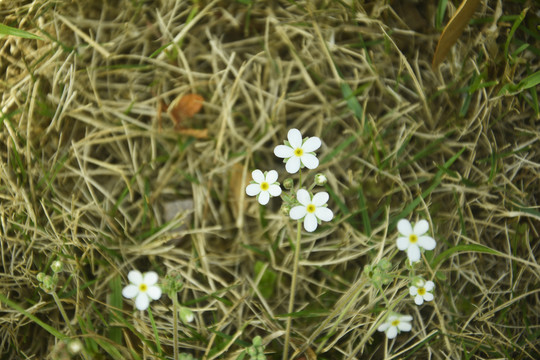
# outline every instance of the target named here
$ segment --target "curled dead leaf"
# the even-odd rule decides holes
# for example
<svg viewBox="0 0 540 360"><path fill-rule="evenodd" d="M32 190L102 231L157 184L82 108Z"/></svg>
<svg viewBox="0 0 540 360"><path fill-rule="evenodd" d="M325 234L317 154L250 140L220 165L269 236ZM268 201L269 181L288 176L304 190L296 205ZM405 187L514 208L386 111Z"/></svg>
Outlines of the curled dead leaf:
<svg viewBox="0 0 540 360"><path fill-rule="evenodd" d="M201 95L192 93L193 94L187 94L175 99L169 107L168 111L175 125L175 128L180 128L182 121L187 118L191 118L201 110L203 105L204 99Z"/></svg>

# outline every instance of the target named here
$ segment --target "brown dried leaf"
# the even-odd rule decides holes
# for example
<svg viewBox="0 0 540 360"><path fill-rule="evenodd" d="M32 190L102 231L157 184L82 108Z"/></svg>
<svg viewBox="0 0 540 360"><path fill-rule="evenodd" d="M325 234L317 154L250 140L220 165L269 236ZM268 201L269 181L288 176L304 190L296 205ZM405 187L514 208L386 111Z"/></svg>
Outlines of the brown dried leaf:
<svg viewBox="0 0 540 360"><path fill-rule="evenodd" d="M444 59L461 34L473 15L481 0L464 0L452 18L444 29L437 45L432 64L432 68L435 70Z"/></svg>
<svg viewBox="0 0 540 360"><path fill-rule="evenodd" d="M179 127L181 123L184 119L189 118L193 116L201 110L204 100L202 96L198 94L186 94L178 99L178 101L174 101L169 108L169 113L175 124L175 127Z"/></svg>

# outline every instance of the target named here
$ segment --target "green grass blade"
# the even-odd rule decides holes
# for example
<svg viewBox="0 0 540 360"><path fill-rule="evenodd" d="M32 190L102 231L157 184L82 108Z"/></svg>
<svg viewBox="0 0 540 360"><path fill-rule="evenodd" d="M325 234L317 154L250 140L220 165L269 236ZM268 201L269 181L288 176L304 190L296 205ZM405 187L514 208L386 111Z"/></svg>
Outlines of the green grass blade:
<svg viewBox="0 0 540 360"><path fill-rule="evenodd" d="M33 321L44 329L52 335L61 340L65 340L69 338L51 326L45 323L41 320L35 316L31 314L19 305L0 294L0 302L3 302L11 308L21 313Z"/></svg>
<svg viewBox="0 0 540 360"><path fill-rule="evenodd" d="M456 253L473 252L484 253L501 256L504 256L504 254L498 251L482 245L472 244L465 245L458 245L447 250L440 254L432 261L431 266L434 269L436 269L438 265L442 262L446 260Z"/></svg>
<svg viewBox="0 0 540 360"><path fill-rule="evenodd" d="M43 40L42 38L26 31L15 28L2 24L0 24L0 35L7 35L20 37L30 39Z"/></svg>

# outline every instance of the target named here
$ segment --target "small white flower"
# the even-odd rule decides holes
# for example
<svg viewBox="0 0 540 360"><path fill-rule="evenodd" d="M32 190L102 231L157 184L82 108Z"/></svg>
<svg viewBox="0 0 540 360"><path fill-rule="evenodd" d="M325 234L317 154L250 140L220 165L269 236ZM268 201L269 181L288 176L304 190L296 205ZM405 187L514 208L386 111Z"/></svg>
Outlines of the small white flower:
<svg viewBox="0 0 540 360"><path fill-rule="evenodd" d="M254 181L246 187L246 193L250 196L257 196L257 199L261 205L265 205L268 203L271 196L279 196L282 191L277 181L278 177L278 173L274 170L271 170L265 174L260 170L257 169L252 172L252 177Z"/></svg>
<svg viewBox="0 0 540 360"><path fill-rule="evenodd" d="M397 246L399 250L407 250L407 254L411 264L420 260L420 247L426 250L432 250L436 247L436 242L432 237L424 235L429 229L429 223L425 220L420 220L414 227L414 229L409 221L405 219L398 220L397 226L399 233L404 236L397 238Z"/></svg>
<svg viewBox="0 0 540 360"><path fill-rule="evenodd" d="M321 140L317 137L311 137L303 141L301 133L298 129L290 129L288 132L288 144L275 146L274 153L277 157L285 158L287 172L293 174L299 171L300 168L304 166L310 169L314 169L319 165L319 161L313 152L321 146Z"/></svg>
<svg viewBox="0 0 540 360"><path fill-rule="evenodd" d="M378 327L378 331L384 332L389 340L395 338L400 331L409 332L412 328L411 321L413 320L412 316L408 315L393 314L389 315L385 322Z"/></svg>
<svg viewBox="0 0 540 360"><path fill-rule="evenodd" d="M435 284L431 281L424 282L423 280L419 280L415 287L414 285L409 288L410 295L415 297L414 301L418 305L422 305L424 301L432 301L434 297L431 292L434 288Z"/></svg>
<svg viewBox="0 0 540 360"><path fill-rule="evenodd" d="M138 310L144 310L148 308L151 299L157 300L161 297L162 291L160 287L156 284L158 281L158 274L152 271L143 274L137 270L133 270L128 273L128 278L131 284L123 288L122 295L128 299L135 298L135 303Z"/></svg>
<svg viewBox="0 0 540 360"><path fill-rule="evenodd" d="M304 218L304 229L309 232L313 232L318 226L318 220L327 221L332 220L333 216L332 210L327 208L325 204L326 204L330 196L325 192L320 192L315 194L312 199L309 192L304 189L299 189L297 193L297 200L301 205L296 206L291 209L289 214L292 219L297 220Z"/></svg>

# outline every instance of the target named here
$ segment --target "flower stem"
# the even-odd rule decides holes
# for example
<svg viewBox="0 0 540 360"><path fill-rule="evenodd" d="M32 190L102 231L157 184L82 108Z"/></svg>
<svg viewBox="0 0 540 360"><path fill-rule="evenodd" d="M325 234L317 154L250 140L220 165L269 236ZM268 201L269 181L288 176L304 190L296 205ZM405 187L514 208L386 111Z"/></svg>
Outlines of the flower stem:
<svg viewBox="0 0 540 360"><path fill-rule="evenodd" d="M293 269L289 302L288 311L289 316L288 317L286 329L284 349L283 352L283 360L288 360L288 349L290 338L290 333L292 321L292 315L291 315L294 310L294 303L295 297L298 268L300 250L301 242L301 223L302 222L298 221L297 226L297 235L296 239Z"/></svg>
<svg viewBox="0 0 540 360"><path fill-rule="evenodd" d="M75 331L71 324L71 323L59 298L56 292L52 290L51 294L53 297L61 314L69 329L72 336L76 335L75 334Z"/></svg>
<svg viewBox="0 0 540 360"><path fill-rule="evenodd" d="M60 312L69 329L71 336L75 336L77 334L76 333L70 322L66 312L56 292L53 290L51 293ZM83 347L82 353L83 359L88 360L89 359L86 353L86 351Z"/></svg>
<svg viewBox="0 0 540 360"><path fill-rule="evenodd" d="M173 332L174 360L178 360L179 359L178 348L179 347L178 340L178 302L177 295L175 292L174 296L171 296L173 303Z"/></svg>

